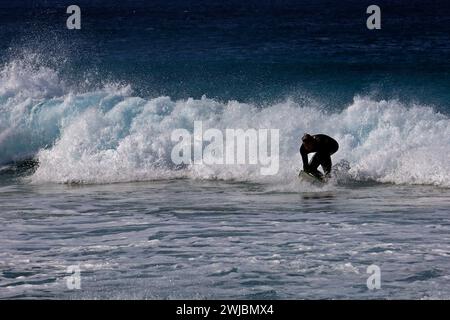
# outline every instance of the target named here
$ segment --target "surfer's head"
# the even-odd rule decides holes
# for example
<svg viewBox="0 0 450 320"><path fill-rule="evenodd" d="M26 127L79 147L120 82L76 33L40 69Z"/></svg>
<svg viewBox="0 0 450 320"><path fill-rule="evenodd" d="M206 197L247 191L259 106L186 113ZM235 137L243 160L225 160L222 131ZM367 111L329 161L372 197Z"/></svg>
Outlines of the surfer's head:
<svg viewBox="0 0 450 320"><path fill-rule="evenodd" d="M305 133L302 138L303 145L307 151L310 151L314 149L315 142L316 142L314 137L307 133Z"/></svg>

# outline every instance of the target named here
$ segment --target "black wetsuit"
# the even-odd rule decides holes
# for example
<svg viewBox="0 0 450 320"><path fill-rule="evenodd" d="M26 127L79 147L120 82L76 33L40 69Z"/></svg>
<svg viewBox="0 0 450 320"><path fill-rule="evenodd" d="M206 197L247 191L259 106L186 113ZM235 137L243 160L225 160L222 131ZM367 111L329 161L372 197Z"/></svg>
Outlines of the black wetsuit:
<svg viewBox="0 0 450 320"><path fill-rule="evenodd" d="M303 144L300 149L300 153L303 161L303 166L304 170L313 174L319 177L323 176L317 169L319 165L321 165L326 175L330 173L332 164L331 159L331 155L335 153L338 149L339 145L336 140L326 135L322 134L313 135L316 141L314 145L312 150L308 152L305 148ZM308 158L307 154L316 152L315 153L308 165Z"/></svg>

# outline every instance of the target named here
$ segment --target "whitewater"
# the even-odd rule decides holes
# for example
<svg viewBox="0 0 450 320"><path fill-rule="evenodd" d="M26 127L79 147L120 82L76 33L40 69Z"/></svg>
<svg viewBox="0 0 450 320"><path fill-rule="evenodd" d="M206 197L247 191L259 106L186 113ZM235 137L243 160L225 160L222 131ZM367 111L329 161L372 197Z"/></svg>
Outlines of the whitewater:
<svg viewBox="0 0 450 320"><path fill-rule="evenodd" d="M210 179L257 182L284 185L297 182L296 171L300 168L299 141L304 132L325 133L339 141L340 149L333 159L337 163L345 159L351 167L345 174L351 180L411 185L416 184L450 187L450 162L448 156L450 145L450 120L448 115L437 112L432 106L402 102L398 100L375 100L369 96L356 95L350 105L337 107L334 111L326 110L311 98L299 103L287 97L284 101L261 105L231 101L219 101L205 97L174 100L166 96L143 98L134 96L130 86L109 84L87 92L78 92L66 87L56 71L46 67L38 67L26 61L15 60L3 66L0 75L0 164L5 165L33 157L40 163L29 179L32 183L54 182L105 183L146 181L177 178ZM194 121L203 121L204 129L213 128L224 130L228 128L253 129L280 129L280 169L277 175L268 177L262 176L255 165L192 165L178 169L171 161L171 152L175 144L171 140L171 133L179 127L193 132Z"/></svg>

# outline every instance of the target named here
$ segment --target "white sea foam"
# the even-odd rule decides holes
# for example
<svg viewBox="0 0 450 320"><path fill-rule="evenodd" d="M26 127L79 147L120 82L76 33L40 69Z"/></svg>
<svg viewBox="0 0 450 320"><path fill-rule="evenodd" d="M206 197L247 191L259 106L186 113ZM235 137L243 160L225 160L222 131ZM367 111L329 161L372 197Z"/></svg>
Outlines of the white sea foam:
<svg viewBox="0 0 450 320"><path fill-rule="evenodd" d="M406 184L427 184L450 187L450 118L437 112L432 107L421 105L407 105L397 100L377 101L368 97L356 96L351 104L336 112L327 112L314 103L297 103L291 100L262 107L236 101L220 102L206 97L176 101L164 96L148 99L133 96L128 88L113 86L85 93L73 93L66 89L56 73L48 68L29 68L22 62L13 62L4 66L0 73L0 164L35 154L41 164L31 178L34 183L47 182L103 183L175 178L216 179L290 184L296 179L296 172L300 167L299 140L304 132L329 134L340 143L340 149L333 157L334 161L347 160L351 168L348 174L353 179ZM170 157L174 143L170 140L173 129L184 128L192 132L194 121L203 121L204 128L280 129L280 170L276 176L262 176L257 165L224 165L175 167Z"/></svg>

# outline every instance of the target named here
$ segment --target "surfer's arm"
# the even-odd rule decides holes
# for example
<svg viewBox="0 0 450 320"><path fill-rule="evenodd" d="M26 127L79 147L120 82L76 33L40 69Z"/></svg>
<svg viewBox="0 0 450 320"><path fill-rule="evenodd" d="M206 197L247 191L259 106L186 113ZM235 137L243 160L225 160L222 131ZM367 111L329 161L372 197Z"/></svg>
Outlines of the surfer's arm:
<svg viewBox="0 0 450 320"><path fill-rule="evenodd" d="M308 171L308 159L307 152L304 147L303 144L300 148L300 153L302 158L303 164L303 169L304 171Z"/></svg>

